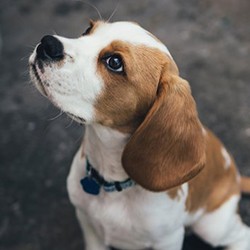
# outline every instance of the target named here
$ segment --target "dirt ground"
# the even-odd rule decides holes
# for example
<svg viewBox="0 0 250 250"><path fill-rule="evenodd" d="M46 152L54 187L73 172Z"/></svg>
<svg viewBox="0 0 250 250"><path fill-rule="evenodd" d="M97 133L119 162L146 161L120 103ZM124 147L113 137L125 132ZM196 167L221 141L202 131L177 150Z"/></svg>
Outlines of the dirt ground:
<svg viewBox="0 0 250 250"><path fill-rule="evenodd" d="M0 5L0 161L0 250L50 250L55 249L66 250L78 250L83 249L81 234L71 205L67 195L65 182L73 155L81 141L83 129L65 116L59 116L59 111L37 92L29 82L27 67L28 56L43 35L56 33L69 37L78 37L88 26L88 18L98 19L98 15L94 8L80 1L44 0L1 0ZM249 67L250 61L250 2L246 0L140 0L119 0L88 0L99 9L104 19L108 19L117 5L117 10L112 20L131 20L137 22L160 38L168 47L180 69L181 75L190 82L198 107L201 120L219 136L234 156L242 174L250 175L250 89L249 85L250 73ZM192 235L187 235L183 250L207 250L211 249ZM250 197L243 197L240 207L240 212L245 222L250 226Z"/></svg>

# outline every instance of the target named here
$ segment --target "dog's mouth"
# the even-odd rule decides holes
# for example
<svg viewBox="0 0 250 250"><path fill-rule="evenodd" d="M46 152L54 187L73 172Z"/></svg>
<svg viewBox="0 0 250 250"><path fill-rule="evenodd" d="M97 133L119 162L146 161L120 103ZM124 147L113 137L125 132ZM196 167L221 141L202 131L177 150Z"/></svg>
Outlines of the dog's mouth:
<svg viewBox="0 0 250 250"><path fill-rule="evenodd" d="M72 119L78 123L82 125L86 123L85 119L66 110L57 102L55 100L49 90L50 84L47 80L47 78L45 74L46 68L46 66L50 66L36 58L32 61L30 61L29 65L32 78L32 79L40 93L50 100L53 104L64 112Z"/></svg>
<svg viewBox="0 0 250 250"><path fill-rule="evenodd" d="M42 63L36 60L34 63L30 63L30 70L31 70L33 75L35 78L35 83L38 89L41 93L41 94L50 99L49 96L50 96L47 90L45 85L47 85L49 84L43 81L42 80L40 75L44 73L44 69ZM80 124L85 124L86 120L80 117L69 112L67 112L65 111L66 114L75 121ZM59 108L61 108L52 101L54 100L51 100L54 104L56 106Z"/></svg>
<svg viewBox="0 0 250 250"><path fill-rule="evenodd" d="M33 74L35 78L35 82L38 89L41 93L43 95L47 97L48 97L48 94L44 85L43 81L41 79L39 71L44 72L44 71L43 67L41 63L38 62L40 61L35 61L35 62L30 64L30 67Z"/></svg>

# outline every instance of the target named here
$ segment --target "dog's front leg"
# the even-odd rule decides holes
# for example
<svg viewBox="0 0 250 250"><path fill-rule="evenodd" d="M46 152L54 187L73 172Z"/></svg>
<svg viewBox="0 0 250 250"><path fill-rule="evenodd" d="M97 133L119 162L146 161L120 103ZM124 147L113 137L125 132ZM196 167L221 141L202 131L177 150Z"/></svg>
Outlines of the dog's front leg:
<svg viewBox="0 0 250 250"><path fill-rule="evenodd" d="M156 242L156 243L153 248L155 250L181 250L182 248L183 243L184 239L184 227L182 227L164 236Z"/></svg>
<svg viewBox="0 0 250 250"><path fill-rule="evenodd" d="M101 239L96 233L93 227L89 222L85 214L85 213L78 209L76 209L76 214L81 227L82 231L84 235L85 243L85 250L106 250L110 249L106 246L105 245L104 240Z"/></svg>

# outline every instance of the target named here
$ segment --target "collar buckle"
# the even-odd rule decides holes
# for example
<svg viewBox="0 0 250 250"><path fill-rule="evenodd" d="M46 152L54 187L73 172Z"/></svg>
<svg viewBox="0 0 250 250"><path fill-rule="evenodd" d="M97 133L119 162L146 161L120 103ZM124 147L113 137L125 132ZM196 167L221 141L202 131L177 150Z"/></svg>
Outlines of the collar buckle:
<svg viewBox="0 0 250 250"><path fill-rule="evenodd" d="M102 187L106 192L113 192L115 191L120 192L123 190L133 186L136 184L134 181L129 178L127 180L120 182L117 181L113 182L107 182L92 166L87 157L86 162L86 175L82 180L81 178L80 183L84 191L89 194L93 195L97 195L101 192L100 191Z"/></svg>

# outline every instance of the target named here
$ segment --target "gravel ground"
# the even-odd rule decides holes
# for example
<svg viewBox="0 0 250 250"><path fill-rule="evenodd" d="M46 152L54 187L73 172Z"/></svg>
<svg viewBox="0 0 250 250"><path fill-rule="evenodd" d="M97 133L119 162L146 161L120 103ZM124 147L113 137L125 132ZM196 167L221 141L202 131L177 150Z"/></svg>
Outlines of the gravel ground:
<svg viewBox="0 0 250 250"><path fill-rule="evenodd" d="M27 67L28 56L43 35L56 33L70 37L78 37L88 25L87 18L98 19L98 15L94 8L80 1L44 0L1 0L0 7L0 154L0 250L50 250L55 249L66 250L78 250L83 249L81 234L71 205L68 199L65 182L73 155L81 142L83 129L66 117L61 115L48 101L41 97L29 82ZM137 22L160 38L168 47L180 69L181 75L190 82L202 121L218 135L235 157L241 173L250 175L250 91L249 84L250 72L249 68L250 60L250 17L249 13L250 5L249 0L220 0L216 1L204 0L138 0L122 0L89 1L99 9L104 19L108 19L117 5L117 10L112 20L132 20ZM211 249L192 235L187 235L184 250L207 250ZM250 199L244 196L239 208L245 222L250 226Z"/></svg>

